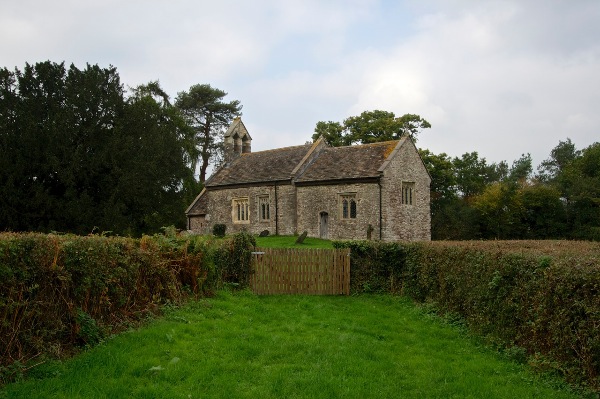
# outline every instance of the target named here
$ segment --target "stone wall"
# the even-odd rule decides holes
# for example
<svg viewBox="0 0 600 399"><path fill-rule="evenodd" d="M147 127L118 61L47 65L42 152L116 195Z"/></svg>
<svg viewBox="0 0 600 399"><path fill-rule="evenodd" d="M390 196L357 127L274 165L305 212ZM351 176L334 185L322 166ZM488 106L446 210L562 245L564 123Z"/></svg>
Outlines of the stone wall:
<svg viewBox="0 0 600 399"><path fill-rule="evenodd" d="M361 184L323 185L311 186L301 186L297 187L298 212L297 216L298 224L298 234L307 231L309 236L320 237L321 213L326 211L328 220L328 239L367 239L367 231L370 224L373 228L371 235L372 239L379 239L379 192L377 183L363 183ZM342 219L341 214L340 194L347 194L355 192L357 203L357 213L355 219Z"/></svg>
<svg viewBox="0 0 600 399"><path fill-rule="evenodd" d="M296 196L293 186L289 185L276 186L260 186L213 190L206 191L207 201L207 212L204 223L205 228L209 230L201 231L199 216L190 218L190 229L197 233L212 232L212 227L216 224L225 224L227 228L227 234L232 234L244 230L256 235L264 230L268 230L270 234L275 234L277 228L280 235L292 235L295 231L295 206ZM249 221L235 222L233 212L233 199L248 197L249 203ZM270 220L262 221L259 214L259 197L269 195L270 203Z"/></svg>
<svg viewBox="0 0 600 399"><path fill-rule="evenodd" d="M383 206L383 241L429 241L431 237L430 198L430 177L419 156L416 148L411 141L406 140L399 149L398 153L390 161L385 168L381 182L383 190L382 200ZM414 183L413 196L413 205L402 204L402 182Z"/></svg>
<svg viewBox="0 0 600 399"><path fill-rule="evenodd" d="M189 217L189 222L188 229L198 234L207 234L212 233L212 225L207 222L204 215L198 216L194 215Z"/></svg>

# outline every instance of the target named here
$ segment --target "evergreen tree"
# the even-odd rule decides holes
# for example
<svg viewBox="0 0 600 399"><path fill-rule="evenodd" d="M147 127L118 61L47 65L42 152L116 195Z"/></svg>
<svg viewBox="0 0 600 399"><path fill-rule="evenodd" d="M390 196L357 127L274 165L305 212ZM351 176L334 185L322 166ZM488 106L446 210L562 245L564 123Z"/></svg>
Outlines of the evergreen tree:
<svg viewBox="0 0 600 399"><path fill-rule="evenodd" d="M158 94L160 88L156 82L134 92L132 97L126 98L116 67L102 68L92 64L81 70L72 65L67 71L64 65L47 61L33 65L27 64L22 72L17 69L13 72L3 69L0 74L0 183L3 189L0 199L0 230L58 231L85 234L95 231L111 231L121 234L135 234L158 232L162 226L174 224L184 227L185 193L186 179L192 179L192 172L187 167L189 129L177 110L168 101L168 97L154 98L149 89Z"/></svg>
<svg viewBox="0 0 600 399"><path fill-rule="evenodd" d="M242 107L238 100L227 102L222 101L227 93L219 89L214 88L207 84L193 85L188 91L179 92L176 101L176 107L182 112L188 123L195 130L194 145L200 155L198 159L191 159L191 169L195 171L199 160L200 166L199 180L201 184L205 182L208 167L211 162L218 163L222 157L223 147L223 141L222 137L225 130L231 123L234 117L240 115Z"/></svg>

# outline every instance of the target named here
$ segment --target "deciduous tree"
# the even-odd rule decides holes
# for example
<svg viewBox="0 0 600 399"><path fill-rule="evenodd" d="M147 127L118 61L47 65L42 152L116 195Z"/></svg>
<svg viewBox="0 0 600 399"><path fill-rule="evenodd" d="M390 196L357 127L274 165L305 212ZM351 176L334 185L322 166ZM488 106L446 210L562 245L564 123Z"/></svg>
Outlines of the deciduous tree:
<svg viewBox="0 0 600 399"><path fill-rule="evenodd" d="M314 142L322 135L327 142L333 146L340 146L360 143L365 144L398 139L405 135L410 136L415 142L418 135L423 129L432 127L427 121L418 115L412 114L406 114L397 118L393 112L378 110L373 111L364 111L358 116L353 116L344 120L343 124L336 122L318 122L315 129L315 133L312 137Z"/></svg>

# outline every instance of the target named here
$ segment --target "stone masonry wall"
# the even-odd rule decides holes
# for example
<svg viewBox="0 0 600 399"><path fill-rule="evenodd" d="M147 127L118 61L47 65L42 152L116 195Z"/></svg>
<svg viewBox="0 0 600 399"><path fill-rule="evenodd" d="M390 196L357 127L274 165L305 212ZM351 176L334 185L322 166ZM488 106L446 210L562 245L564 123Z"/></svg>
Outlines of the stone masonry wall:
<svg viewBox="0 0 600 399"><path fill-rule="evenodd" d="M212 225L205 220L205 216L190 216L189 220L189 224L188 229L198 234L207 234L212 232Z"/></svg>
<svg viewBox="0 0 600 399"><path fill-rule="evenodd" d="M361 184L324 185L316 186L303 186L297 187L298 214L298 234L307 231L309 236L320 237L320 212L328 212L328 239L367 239L367 230L370 224L373 229L371 235L372 239L379 239L379 193L377 183ZM341 219L341 210L340 195L345 193L356 193L357 207L357 219Z"/></svg>
<svg viewBox="0 0 600 399"><path fill-rule="evenodd" d="M431 237L430 194L430 178L418 154L416 147L407 139L404 144L400 147L399 151L386 167L381 181L383 190L382 200L383 206L383 241L429 241ZM414 183L413 200L413 205L402 204L402 182Z"/></svg>
<svg viewBox="0 0 600 399"><path fill-rule="evenodd" d="M264 230L268 230L271 235L275 234L278 226L280 235L292 235L295 231L295 193L292 185L282 185L280 186L259 186L228 189L210 190L205 193L208 197L208 212L204 223L210 233L214 224L225 224L227 228L227 234L231 234L245 230L252 234L258 234ZM232 203L233 199L248 197L249 203L249 220L245 222L234 222ZM261 222L259 214L259 196L269 195L270 203L270 220ZM200 233L195 227L200 221L191 220L191 230ZM276 223L276 213L278 217L278 223ZM277 210L276 207L276 196L277 198Z"/></svg>

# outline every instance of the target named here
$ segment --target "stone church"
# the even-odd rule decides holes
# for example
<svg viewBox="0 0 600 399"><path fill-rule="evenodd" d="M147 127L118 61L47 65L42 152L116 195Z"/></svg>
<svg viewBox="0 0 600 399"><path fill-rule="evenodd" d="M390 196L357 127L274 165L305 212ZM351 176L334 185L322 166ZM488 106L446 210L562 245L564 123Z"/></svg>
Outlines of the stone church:
<svg viewBox="0 0 600 399"><path fill-rule="evenodd" d="M205 183L205 187L186 211L189 231L200 234L211 234L214 224L226 224L228 234L244 230L256 234L268 229L270 234L289 235L306 231L309 236L330 239L370 239L386 241L417 241L430 240L430 177L411 138L403 137L399 140L362 145L331 147L320 137L315 143L256 152L251 152L251 137L240 117L236 118L225 133L225 161Z"/></svg>

